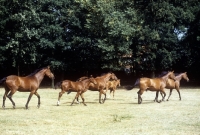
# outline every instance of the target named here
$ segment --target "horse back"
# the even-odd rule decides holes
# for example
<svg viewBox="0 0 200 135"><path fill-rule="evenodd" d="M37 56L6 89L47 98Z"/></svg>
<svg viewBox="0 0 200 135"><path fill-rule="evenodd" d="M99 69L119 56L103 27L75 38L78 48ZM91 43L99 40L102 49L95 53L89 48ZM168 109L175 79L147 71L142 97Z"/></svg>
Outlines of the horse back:
<svg viewBox="0 0 200 135"><path fill-rule="evenodd" d="M161 79L159 78L140 78L139 85L140 89L145 89L146 90L147 89L151 91L159 90L162 86L164 87L166 87L162 85L164 85Z"/></svg>
<svg viewBox="0 0 200 135"><path fill-rule="evenodd" d="M21 92L24 91L22 92L27 92L33 90L31 89L35 89L35 91L38 87L38 82L35 81L34 78L30 77L22 77L14 75L9 75L11 76L8 76L5 83L8 88L12 90L17 90Z"/></svg>

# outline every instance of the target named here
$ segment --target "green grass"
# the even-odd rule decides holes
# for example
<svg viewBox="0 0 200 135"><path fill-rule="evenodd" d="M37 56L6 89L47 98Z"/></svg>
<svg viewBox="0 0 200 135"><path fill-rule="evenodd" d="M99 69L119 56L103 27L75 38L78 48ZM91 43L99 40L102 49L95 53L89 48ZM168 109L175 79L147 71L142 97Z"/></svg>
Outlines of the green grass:
<svg viewBox="0 0 200 135"><path fill-rule="evenodd" d="M32 135L53 135L57 134L62 135L125 135L161 135L200 135L200 89L181 89L182 101L179 101L178 93L174 90L170 99L171 100L160 103L153 102L156 93L150 91L144 92L142 96L143 100L142 104L138 105L137 102L137 94L138 89L134 89L130 91L127 91L123 89L118 89L116 92L114 101L112 98L106 100L104 104L98 104L98 92L87 91L84 95L87 106L75 103L72 107L70 105L76 93L66 94L63 95L60 102L60 106L56 106L59 90L47 89L39 89L38 92L41 97L41 107L37 109L37 97L33 96L29 104L29 110L24 110L29 93L16 92L13 98L16 104L16 109L13 109L8 97L6 101L6 110L0 109L0 133L3 135L23 135L27 134ZM0 97L2 98L5 91L1 88L0 91ZM168 96L169 91L165 90ZM2 99L1 104L2 106Z"/></svg>

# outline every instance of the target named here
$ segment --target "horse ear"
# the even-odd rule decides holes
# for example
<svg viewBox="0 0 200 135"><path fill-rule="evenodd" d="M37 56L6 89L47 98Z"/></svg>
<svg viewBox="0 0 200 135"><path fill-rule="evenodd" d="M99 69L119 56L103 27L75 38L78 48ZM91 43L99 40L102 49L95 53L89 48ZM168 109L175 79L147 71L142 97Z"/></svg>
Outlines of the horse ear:
<svg viewBox="0 0 200 135"><path fill-rule="evenodd" d="M47 66L48 69L50 69L50 66Z"/></svg>

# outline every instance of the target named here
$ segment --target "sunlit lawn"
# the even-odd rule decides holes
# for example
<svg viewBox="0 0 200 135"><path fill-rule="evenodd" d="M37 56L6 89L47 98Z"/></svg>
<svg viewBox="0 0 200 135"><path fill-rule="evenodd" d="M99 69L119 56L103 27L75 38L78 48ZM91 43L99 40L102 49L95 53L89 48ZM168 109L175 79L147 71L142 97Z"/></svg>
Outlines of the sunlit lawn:
<svg viewBox="0 0 200 135"><path fill-rule="evenodd" d="M123 89L118 89L115 95L115 99L110 98L103 104L98 104L98 92L87 91L85 94L85 101L87 105L79 104L70 105L76 93L64 94L61 99L60 106L56 106L59 90L49 89L39 89L38 92L40 94L42 103L39 109L37 107L37 97L33 96L29 104L29 109L25 111L24 107L28 97L29 93L22 93L18 92L12 97L16 104L16 109L13 109L9 99L6 100L6 110L0 109L0 133L3 135L21 135L25 134L32 135L86 135L140 135L184 135L200 135L200 89L197 88L193 89L181 89L182 101L179 101L178 93L174 90L170 99L171 100L160 103L153 102L156 93L148 91L142 95L143 101L139 106L137 103L137 90L136 88L130 91L127 91ZM0 92L1 100L5 91L1 87ZM168 96L169 91L166 90ZM2 106L2 99L1 104Z"/></svg>

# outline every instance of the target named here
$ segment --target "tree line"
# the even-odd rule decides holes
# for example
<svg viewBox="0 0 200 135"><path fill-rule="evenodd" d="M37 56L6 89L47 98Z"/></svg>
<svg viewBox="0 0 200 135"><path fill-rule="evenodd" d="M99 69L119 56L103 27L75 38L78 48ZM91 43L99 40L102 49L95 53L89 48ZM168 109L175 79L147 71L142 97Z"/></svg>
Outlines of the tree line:
<svg viewBox="0 0 200 135"><path fill-rule="evenodd" d="M127 0L24 0L0 0L0 60L1 70L21 75L25 72L29 72L43 66L49 65L55 70L63 72L87 72L106 69L112 71L119 71L124 69L124 67L131 67L131 72L146 71L177 70L189 70L195 73L199 73L198 68L200 56L200 7L200 2L197 0L138 0L133 1Z"/></svg>

